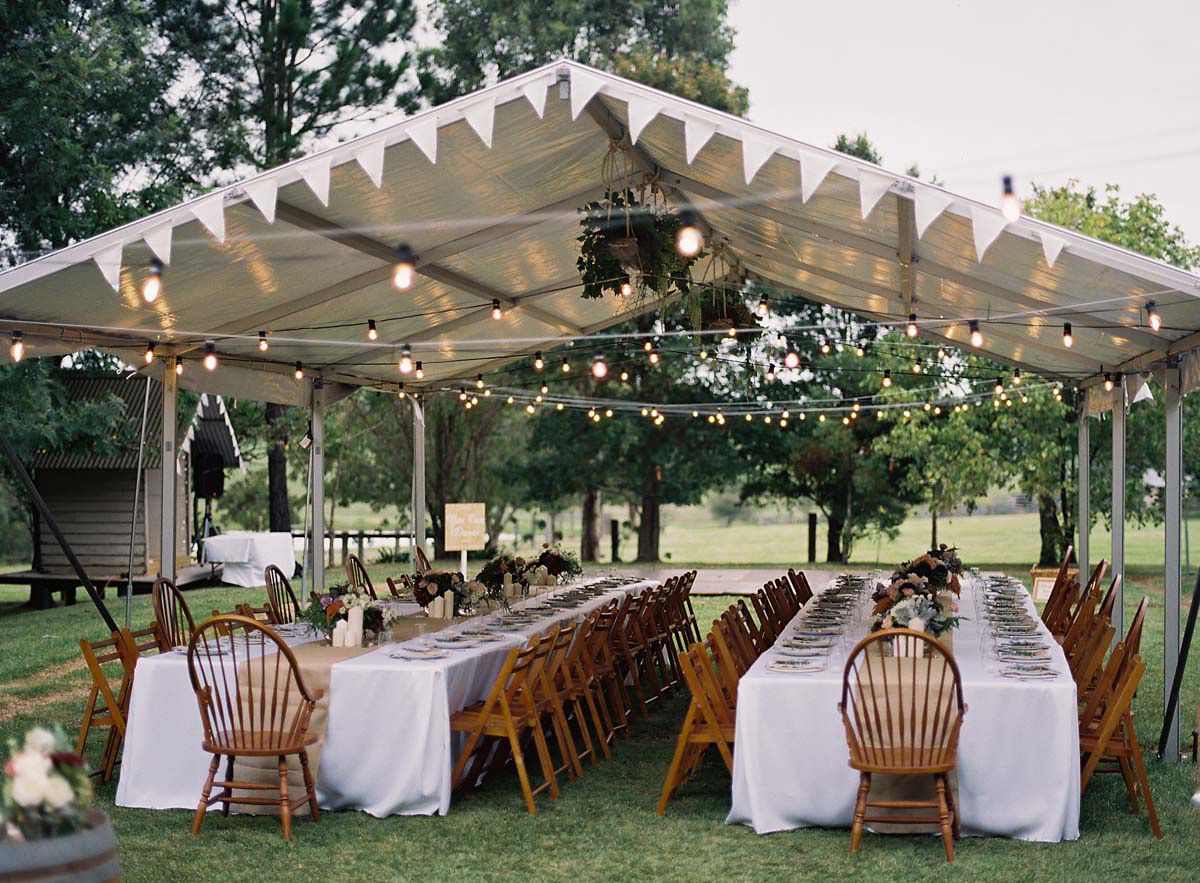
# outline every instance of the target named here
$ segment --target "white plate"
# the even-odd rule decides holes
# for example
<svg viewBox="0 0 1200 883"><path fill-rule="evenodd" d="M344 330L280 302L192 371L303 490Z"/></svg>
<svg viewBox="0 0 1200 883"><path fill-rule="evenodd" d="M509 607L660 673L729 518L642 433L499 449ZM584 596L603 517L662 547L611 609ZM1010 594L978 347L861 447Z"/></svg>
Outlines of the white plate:
<svg viewBox="0 0 1200 883"><path fill-rule="evenodd" d="M769 664L768 669L772 671L790 673L810 673L823 671L826 666L822 663L811 662L795 660L779 660Z"/></svg>
<svg viewBox="0 0 1200 883"><path fill-rule="evenodd" d="M393 659L409 661L416 661L428 659L436 659L445 658L448 654L443 651L430 653L428 652L414 653L410 651L399 650L389 652L388 656Z"/></svg>

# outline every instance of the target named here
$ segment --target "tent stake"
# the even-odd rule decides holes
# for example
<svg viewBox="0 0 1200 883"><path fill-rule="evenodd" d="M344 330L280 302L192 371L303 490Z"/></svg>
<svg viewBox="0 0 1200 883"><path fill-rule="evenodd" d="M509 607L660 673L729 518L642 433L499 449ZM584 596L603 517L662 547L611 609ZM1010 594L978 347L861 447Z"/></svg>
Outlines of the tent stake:
<svg viewBox="0 0 1200 883"><path fill-rule="evenodd" d="M18 477L32 499L54 536L111 632L119 632L119 627L111 615L62 532L52 513L37 489L24 465L4 434L0 431L0 448L11 462Z"/></svg>

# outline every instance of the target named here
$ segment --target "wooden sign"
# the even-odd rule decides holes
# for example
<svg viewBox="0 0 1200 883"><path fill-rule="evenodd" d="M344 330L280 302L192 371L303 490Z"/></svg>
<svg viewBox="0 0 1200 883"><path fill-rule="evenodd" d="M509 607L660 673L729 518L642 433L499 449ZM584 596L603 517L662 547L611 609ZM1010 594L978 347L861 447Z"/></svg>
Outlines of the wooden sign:
<svg viewBox="0 0 1200 883"><path fill-rule="evenodd" d="M483 550L486 546L486 523L484 503L450 503L445 506L444 528L445 536L444 548L449 551Z"/></svg>

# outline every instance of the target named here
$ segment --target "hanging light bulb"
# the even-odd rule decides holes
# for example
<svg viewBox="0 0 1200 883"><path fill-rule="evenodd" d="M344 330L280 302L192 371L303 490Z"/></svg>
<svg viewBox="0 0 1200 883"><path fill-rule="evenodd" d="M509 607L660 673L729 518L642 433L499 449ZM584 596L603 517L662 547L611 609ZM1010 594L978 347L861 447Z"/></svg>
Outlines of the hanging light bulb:
<svg viewBox="0 0 1200 883"><path fill-rule="evenodd" d="M502 318L503 314L499 299L493 298L491 306L491 316L493 320L498 320Z"/></svg>
<svg viewBox="0 0 1200 883"><path fill-rule="evenodd" d="M820 347L820 353L828 355L831 351L831 346L827 340L822 340Z"/></svg>
<svg viewBox="0 0 1200 883"><path fill-rule="evenodd" d="M905 332L907 337L914 338L918 335L918 328L916 320L917 318L915 313L910 313L906 325Z"/></svg>
<svg viewBox="0 0 1200 883"><path fill-rule="evenodd" d="M535 413L535 405L531 403L526 405L526 412L531 415Z"/></svg>
<svg viewBox="0 0 1200 883"><path fill-rule="evenodd" d="M613 409L609 408L605 410L605 418L612 418L614 415Z"/></svg>
<svg viewBox="0 0 1200 883"><path fill-rule="evenodd" d="M702 361L706 361L709 355L707 349L701 349L699 353L699 357Z"/></svg>
<svg viewBox="0 0 1200 883"><path fill-rule="evenodd" d="M937 351L937 358L939 361L946 359L946 352L943 348L939 347Z"/></svg>
<svg viewBox="0 0 1200 883"><path fill-rule="evenodd" d="M266 352L269 348L269 344L267 338L267 331L258 331L258 343L257 345L260 352Z"/></svg>
<svg viewBox="0 0 1200 883"><path fill-rule="evenodd" d="M752 414L746 413L745 418L746 422L752 422L753 418Z"/></svg>
<svg viewBox="0 0 1200 883"><path fill-rule="evenodd" d="M481 390L485 388L485 384L484 379L482 374L477 374L476 384L476 388Z"/></svg>
<svg viewBox="0 0 1200 883"><path fill-rule="evenodd" d="M707 422L711 424L715 424L716 420L715 416L711 414L707 416Z"/></svg>
<svg viewBox="0 0 1200 883"><path fill-rule="evenodd" d="M1115 384L1114 376L1110 373L1106 373L1104 377L1104 388L1106 392L1111 392Z"/></svg>
<svg viewBox="0 0 1200 883"><path fill-rule="evenodd" d="M1155 302L1151 301L1146 304L1146 310L1148 321L1152 329L1156 332L1161 330L1162 324L1161 317L1156 308Z"/></svg>
<svg viewBox="0 0 1200 883"><path fill-rule="evenodd" d="M14 362L20 362L23 358L25 351L25 346L23 340L23 332L14 330L11 335L10 356Z"/></svg>
<svg viewBox="0 0 1200 883"><path fill-rule="evenodd" d="M633 293L633 285L630 277L627 275L622 278L620 286L620 295L623 297L630 297Z"/></svg>
<svg viewBox="0 0 1200 883"><path fill-rule="evenodd" d="M400 382L398 386L398 398L402 399L406 398L407 393L406 392L404 383Z"/></svg>
<svg viewBox="0 0 1200 883"><path fill-rule="evenodd" d="M764 292L761 296L755 311L757 316L760 318L765 318L768 314L769 310L768 301L768 295Z"/></svg>
<svg viewBox="0 0 1200 883"><path fill-rule="evenodd" d="M970 341L972 346L979 347L982 345L983 339L977 320L970 320L968 324L970 335Z"/></svg>
<svg viewBox="0 0 1200 883"><path fill-rule="evenodd" d="M893 382L891 374L890 369L885 369L882 380L882 386L885 388L890 388Z"/></svg>
<svg viewBox="0 0 1200 883"><path fill-rule="evenodd" d="M941 406L935 406L933 410L934 416L940 416L942 412Z"/></svg>
<svg viewBox="0 0 1200 883"><path fill-rule="evenodd" d="M918 375L922 373L923 367L921 361L915 361L913 367L913 373Z"/></svg>
<svg viewBox="0 0 1200 883"><path fill-rule="evenodd" d="M768 382L774 382L776 379L775 366L772 362L771 364L769 364L766 372L765 377Z"/></svg>
<svg viewBox="0 0 1200 883"><path fill-rule="evenodd" d="M215 341L209 340L204 343L205 353L203 361L204 368L208 371L215 371L218 365L218 359L215 350Z"/></svg>
<svg viewBox="0 0 1200 883"><path fill-rule="evenodd" d="M930 402L925 402L923 406L923 410L927 412L931 410L932 406Z"/></svg>
<svg viewBox="0 0 1200 883"><path fill-rule="evenodd" d="M183 372L183 359L180 357L176 357L174 364L174 369L177 376L182 376Z"/></svg>
<svg viewBox="0 0 1200 883"><path fill-rule="evenodd" d="M153 258L148 262L147 273L142 286L142 295L145 303L152 303L161 295L163 266L162 262L157 258Z"/></svg>
<svg viewBox="0 0 1200 883"><path fill-rule="evenodd" d="M399 290L408 290L412 286L415 275L414 256L411 248L406 244L401 244L396 247L392 273L392 284Z"/></svg>
<svg viewBox="0 0 1200 883"><path fill-rule="evenodd" d="M413 371L413 363L411 350L411 346L406 343L401 346L401 353L398 365L398 370L403 374L407 374Z"/></svg>
<svg viewBox="0 0 1200 883"><path fill-rule="evenodd" d="M1070 349L1073 345L1073 341L1072 326L1070 322L1065 322L1063 326L1063 346Z"/></svg>
<svg viewBox="0 0 1200 883"><path fill-rule="evenodd" d="M643 351L650 352L654 347L654 343L648 339L643 342Z"/></svg>
<svg viewBox="0 0 1200 883"><path fill-rule="evenodd" d="M630 376L628 371L623 370L620 374L620 380L623 382L628 382Z"/></svg>
<svg viewBox="0 0 1200 883"><path fill-rule="evenodd" d="M423 362L419 360L415 362L415 377L418 379L423 379L425 375L423 368Z"/></svg>
<svg viewBox="0 0 1200 883"><path fill-rule="evenodd" d="M1021 373L1019 368L1015 368L1013 373L1013 377L1012 379L1013 385L1020 385L1021 381Z"/></svg>
<svg viewBox="0 0 1200 883"><path fill-rule="evenodd" d="M147 344L147 346L144 355L145 364L149 365L154 361L155 355L155 344L151 342Z"/></svg>
<svg viewBox="0 0 1200 883"><path fill-rule="evenodd" d="M506 405L510 405L514 404L515 400L514 396L510 395L509 395L506 400Z"/></svg>
<svg viewBox="0 0 1200 883"><path fill-rule="evenodd" d="M368 324L367 337L369 341L376 341L378 338L378 333L376 323L374 319L369 319Z"/></svg>
<svg viewBox="0 0 1200 883"><path fill-rule="evenodd" d="M648 359L650 364L655 365L659 364L660 359L660 355L657 348L651 348L649 352Z"/></svg>
<svg viewBox="0 0 1200 883"><path fill-rule="evenodd" d="M695 257L704 247L704 236L698 225L694 212L686 209L679 214L680 225L676 239L676 246L678 253L685 257Z"/></svg>
<svg viewBox="0 0 1200 883"><path fill-rule="evenodd" d="M792 369L799 367L800 363L800 358L798 353L795 348L794 343L789 341L784 359L784 364L787 368Z"/></svg>
<svg viewBox="0 0 1200 883"><path fill-rule="evenodd" d="M556 411L560 412L564 410L564 404L560 402L556 404L555 409Z"/></svg>
<svg viewBox="0 0 1200 883"><path fill-rule="evenodd" d="M858 344L855 351L856 352L856 356L860 358L864 357L866 353L866 349L864 345Z"/></svg>
<svg viewBox="0 0 1200 883"><path fill-rule="evenodd" d="M533 363L534 370L541 371L544 367L544 360L541 351L536 351Z"/></svg>
<svg viewBox="0 0 1200 883"><path fill-rule="evenodd" d="M562 362L561 370L563 374L570 373L571 370L570 363L564 358Z"/></svg>
<svg viewBox="0 0 1200 883"><path fill-rule="evenodd" d="M1002 180L1003 190L1001 208L1001 212L1005 219L1010 223L1017 221L1020 217L1021 213L1021 205L1015 194L1013 186L1013 180L1011 175L1004 175Z"/></svg>
<svg viewBox="0 0 1200 883"><path fill-rule="evenodd" d="M604 353L600 352L594 356L592 367L592 373L595 378L602 379L606 377L608 373L608 367L605 361Z"/></svg>
<svg viewBox="0 0 1200 883"><path fill-rule="evenodd" d="M911 418L911 410L906 408L907 409L904 409L902 413L905 418Z"/></svg>
<svg viewBox="0 0 1200 883"><path fill-rule="evenodd" d="M459 393L458 397L460 401L467 401L468 397L464 387L460 387Z"/></svg>
<svg viewBox="0 0 1200 883"><path fill-rule="evenodd" d="M781 418L785 420L790 418L790 410L785 409L781 414Z"/></svg>
<svg viewBox="0 0 1200 883"><path fill-rule="evenodd" d="M295 379L298 381L302 380L304 376L303 366L301 361L296 361L295 365L294 374Z"/></svg>
<svg viewBox="0 0 1200 883"><path fill-rule="evenodd" d="M786 428L789 422L787 418L781 417L778 423L780 428Z"/></svg>
<svg viewBox="0 0 1200 883"><path fill-rule="evenodd" d="M1004 394L1004 386L1002 382L1001 378L997 377L994 386L994 391L997 396Z"/></svg>
<svg viewBox="0 0 1200 883"><path fill-rule="evenodd" d="M823 413L821 413L818 418L818 422L822 423L826 422L826 415Z"/></svg>

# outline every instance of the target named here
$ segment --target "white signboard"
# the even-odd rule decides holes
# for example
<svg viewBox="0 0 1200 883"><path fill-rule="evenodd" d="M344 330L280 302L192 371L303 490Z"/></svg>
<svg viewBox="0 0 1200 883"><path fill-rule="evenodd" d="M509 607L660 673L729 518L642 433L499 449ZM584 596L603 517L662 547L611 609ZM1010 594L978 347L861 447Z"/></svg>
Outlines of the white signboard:
<svg viewBox="0 0 1200 883"><path fill-rule="evenodd" d="M486 546L486 523L484 503L451 503L445 505L445 543L444 548L449 551L483 550Z"/></svg>

